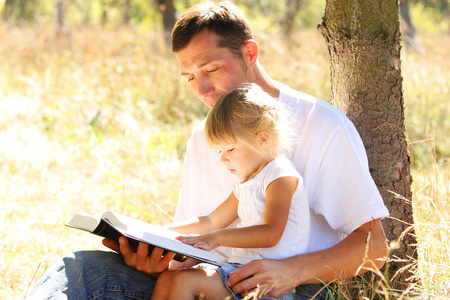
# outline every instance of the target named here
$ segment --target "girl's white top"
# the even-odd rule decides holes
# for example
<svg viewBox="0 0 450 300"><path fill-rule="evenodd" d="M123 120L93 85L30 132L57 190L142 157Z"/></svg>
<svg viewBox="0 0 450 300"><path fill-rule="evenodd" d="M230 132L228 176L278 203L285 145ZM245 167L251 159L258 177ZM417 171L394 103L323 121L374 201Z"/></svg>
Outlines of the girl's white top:
<svg viewBox="0 0 450 300"><path fill-rule="evenodd" d="M302 178L295 168L292 162L284 156L280 156L272 161L259 173L254 178L244 182L239 182L236 184L233 192L239 201L238 210L240 221L237 227L245 227L262 224L265 208L266 190L270 183L279 178L284 177L295 177L299 179L297 187L291 201L288 220L283 234L279 242L276 246L269 248L232 248L230 257L228 262L245 264L253 260L264 258L280 259L289 257L300 254L306 253L308 242L310 218L308 200Z"/></svg>

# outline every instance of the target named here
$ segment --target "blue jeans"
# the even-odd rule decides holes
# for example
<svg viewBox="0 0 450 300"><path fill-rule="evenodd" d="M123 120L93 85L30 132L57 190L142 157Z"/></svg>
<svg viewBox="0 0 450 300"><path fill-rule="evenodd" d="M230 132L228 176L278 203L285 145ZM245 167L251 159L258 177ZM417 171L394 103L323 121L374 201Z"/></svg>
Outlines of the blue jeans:
<svg viewBox="0 0 450 300"><path fill-rule="evenodd" d="M34 299L38 300L49 299L85 300L102 299L135 299L151 299L151 297L156 280L132 268L125 265L122 258L114 252L93 251L80 251L62 258L52 266L28 292L24 299ZM293 298L297 300L304 300L309 299L324 286L320 284L315 285L306 285L297 287L297 291ZM328 296L325 288L315 299L318 300L333 299Z"/></svg>

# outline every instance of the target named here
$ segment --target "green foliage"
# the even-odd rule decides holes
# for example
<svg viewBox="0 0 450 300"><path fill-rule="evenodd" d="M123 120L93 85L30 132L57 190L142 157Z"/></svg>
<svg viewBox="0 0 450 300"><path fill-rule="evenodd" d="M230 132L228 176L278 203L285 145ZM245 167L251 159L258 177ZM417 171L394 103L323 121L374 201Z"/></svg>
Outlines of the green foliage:
<svg viewBox="0 0 450 300"><path fill-rule="evenodd" d="M162 17L154 1L142 0L130 1L127 7L127 1L111 0L91 0L71 1L65 0L65 26L76 27L87 23L100 24L116 27L127 22L137 26L142 26L148 30L148 28L158 29L162 28ZM284 0L280 1L274 0L263 1L253 0L236 0L234 1L252 20L252 27L256 30L262 30L266 32L284 32L298 28L315 28L320 22L325 6L326 0ZM447 0L414 0L409 2L413 23L418 29L429 32L448 31L449 25L450 7ZM56 22L56 2L40 0L36 1L24 0L22 1L13 1L11 19L20 19L32 22ZM177 9L180 14L194 4L201 0L174 0ZM0 9L5 10L4 1L0 3ZM291 16L292 12L296 15Z"/></svg>
<svg viewBox="0 0 450 300"><path fill-rule="evenodd" d="M114 26L125 23L129 17L132 24L138 24L161 23L161 17L157 7L153 1L143 0L138 0L130 1L128 8L125 1L111 0L84 0L82 1L65 1L65 9L66 25L76 26L90 22L96 24L100 23L107 24ZM286 21L286 16L292 9L287 4L289 0L279 1L274 1L237 0L234 2L246 12L248 16L255 20L260 20L254 22L255 29L266 29L274 27L282 31ZM50 2L41 0L37 1L32 1L28 0L26 5L22 7L19 6L20 1L14 1L12 13L11 17L23 19L31 22L37 19L49 21L56 19L56 2ZM314 1L312 0L296 0L301 2L300 8L295 17L295 23L294 28L301 27L315 27L320 20L325 4L325 0ZM192 5L201 1L197 0L174 1L179 12L182 12Z"/></svg>
<svg viewBox="0 0 450 300"><path fill-rule="evenodd" d="M277 32L284 32L287 24L288 14L293 12L293 7L295 1L299 1L299 10L295 12L293 28L291 29L304 28L315 28L320 21L325 7L325 0L314 1L312 0L299 0L291 1L287 0L279 1L267 1L245 0L236 0L235 2L246 14L252 20L251 24L254 29L259 30Z"/></svg>
<svg viewBox="0 0 450 300"><path fill-rule="evenodd" d="M423 0L417 0L414 5L410 5L410 13L413 25L419 33L420 32L432 33L434 34L442 32L448 32L450 28L450 6L441 6L433 5Z"/></svg>
<svg viewBox="0 0 450 300"><path fill-rule="evenodd" d="M444 63L435 63L439 61L443 62L448 60L448 52L449 38L444 36L438 43L433 42L431 39L423 36L420 40L420 52L412 51L404 51L402 59L402 69L404 80L405 116L406 126L411 145L410 149L413 155L413 163L415 168L425 163L431 154L438 162L443 163L450 161L450 140L447 138L450 131L450 106L448 105L449 93L450 76L448 64ZM432 148L434 153L429 153Z"/></svg>
<svg viewBox="0 0 450 300"><path fill-rule="evenodd" d="M436 19L441 20L445 18L450 12L450 5L448 1L449 0L413 0L409 2L411 2L415 4L420 4L422 7L431 9L434 13L433 14Z"/></svg>

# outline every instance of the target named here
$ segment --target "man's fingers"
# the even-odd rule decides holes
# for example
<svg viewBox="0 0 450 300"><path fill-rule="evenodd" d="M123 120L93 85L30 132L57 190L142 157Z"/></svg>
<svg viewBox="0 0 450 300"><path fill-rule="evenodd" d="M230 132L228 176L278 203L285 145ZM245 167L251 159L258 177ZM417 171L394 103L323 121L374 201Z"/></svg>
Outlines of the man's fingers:
<svg viewBox="0 0 450 300"><path fill-rule="evenodd" d="M156 273L156 274L160 273L164 271L168 268L170 263L173 259L175 255L176 254L172 252L168 252L162 257L158 263L151 263L152 270L151 273Z"/></svg>
<svg viewBox="0 0 450 300"><path fill-rule="evenodd" d="M165 264L169 265L169 264L174 258L176 254L177 253L171 252L169 252L165 254L161 262L161 264L165 265Z"/></svg>
<svg viewBox="0 0 450 300"><path fill-rule="evenodd" d="M136 251L136 260L135 265L136 263L136 269L142 272L144 272L146 271L148 256L148 251L149 245L145 243L139 243L138 247Z"/></svg>
<svg viewBox="0 0 450 300"><path fill-rule="evenodd" d="M135 262L136 258L135 257L136 255L130 247L128 241L125 237L123 237L123 236L119 238L119 242L120 250L119 252L122 256L126 265L131 266L136 266Z"/></svg>
<svg viewBox="0 0 450 300"><path fill-rule="evenodd" d="M251 261L250 263L242 266L230 274L227 282L228 286L234 289L235 288L240 289L242 285L236 286L240 283L245 279L250 277L254 275L257 271L253 266L252 262ZM248 286L246 290L250 290L251 289L255 287L256 287L256 285L254 286ZM240 290L239 293L241 293L245 291L245 290Z"/></svg>
<svg viewBox="0 0 450 300"><path fill-rule="evenodd" d="M163 249L155 247L152 252L150 258L151 262L154 263L159 263L163 255Z"/></svg>
<svg viewBox="0 0 450 300"><path fill-rule="evenodd" d="M229 275L227 284L231 287L236 294L244 293L245 292L254 291L258 286L262 284L266 285L268 280L270 280L266 276L270 274L263 272L262 274L261 272L263 260L258 260L249 263L240 267Z"/></svg>
<svg viewBox="0 0 450 300"><path fill-rule="evenodd" d="M284 264L280 266L280 261L272 260L266 260L256 260L240 267L229 276L228 280L228 284L237 295L248 291L254 291L258 293L258 299L263 296L278 297L285 294L295 287L296 285L292 278L288 278L284 269Z"/></svg>
<svg viewBox="0 0 450 300"><path fill-rule="evenodd" d="M125 264L138 270L149 275L158 274L166 270L175 255L175 253L170 252L163 255L164 250L160 248L155 247L149 256L149 245L145 243L139 243L137 250L134 253L125 237L119 237L119 252L121 253L124 260ZM105 240L106 245L115 246L110 242Z"/></svg>
<svg viewBox="0 0 450 300"><path fill-rule="evenodd" d="M232 290L237 294L243 293L249 291L254 290L258 285L261 281L261 278L257 278L256 276L254 276L244 279L233 286L232 286ZM231 288L231 285L229 285L230 286Z"/></svg>
<svg viewBox="0 0 450 300"><path fill-rule="evenodd" d="M120 247L118 243L112 240L108 239L104 239L103 238L102 243L105 247L109 248L114 251L119 253L120 251Z"/></svg>

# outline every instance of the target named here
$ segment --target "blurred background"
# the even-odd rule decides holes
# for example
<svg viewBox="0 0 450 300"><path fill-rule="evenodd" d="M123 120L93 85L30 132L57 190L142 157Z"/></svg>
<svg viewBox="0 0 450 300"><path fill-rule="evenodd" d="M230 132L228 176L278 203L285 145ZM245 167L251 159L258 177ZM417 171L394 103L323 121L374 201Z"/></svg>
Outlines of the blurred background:
<svg viewBox="0 0 450 300"><path fill-rule="evenodd" d="M175 210L180 185L179 181L186 143L194 126L205 116L207 110L195 97L186 82L180 77L176 60L170 49L170 31L177 17L197 1L181 0L0 0L0 277L0 299L21 299L28 289L56 259L69 252L86 249L104 249L100 238L64 227L64 223L79 209L97 215L106 210L115 210L154 224L170 223ZM406 122L412 164L414 217L419 244L419 257L413 267L420 281L416 289L426 299L450 299L450 168L450 96L450 6L448 0L409 0L400 2L403 38L402 67ZM234 2L247 14L260 50L260 61L272 78L324 100L330 101L329 57L324 39L316 29L325 8L325 0L240 0Z"/></svg>

